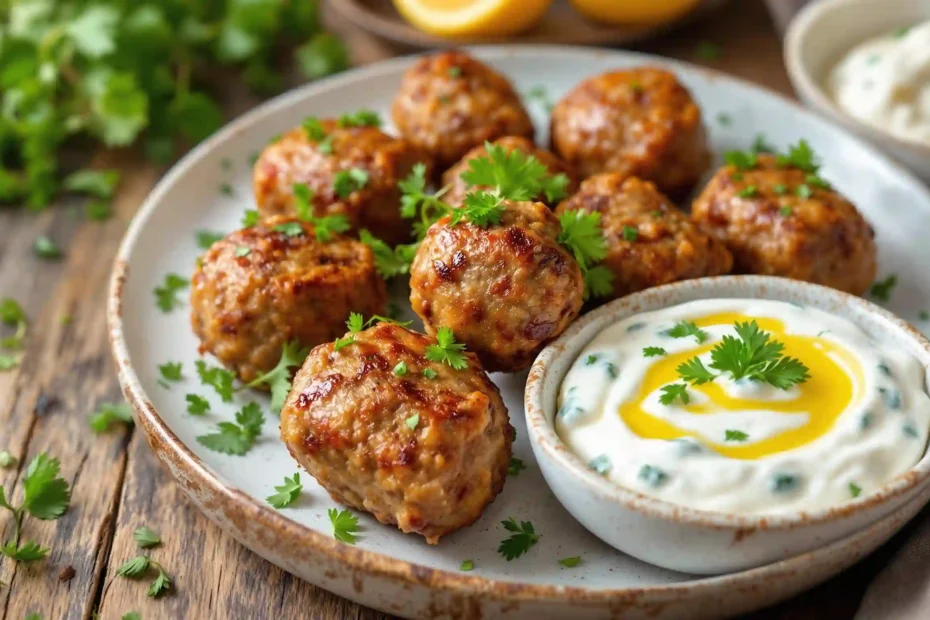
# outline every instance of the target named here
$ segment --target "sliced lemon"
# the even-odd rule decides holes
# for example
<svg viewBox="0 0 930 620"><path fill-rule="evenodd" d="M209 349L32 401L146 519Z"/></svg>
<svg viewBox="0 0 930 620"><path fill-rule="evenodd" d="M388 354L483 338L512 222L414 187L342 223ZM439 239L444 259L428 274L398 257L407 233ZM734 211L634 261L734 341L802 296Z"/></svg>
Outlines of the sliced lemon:
<svg viewBox="0 0 930 620"><path fill-rule="evenodd" d="M449 37L467 37L471 36L490 37L507 36L527 30L537 23L548 10L553 0L393 0L395 6L403 18L419 29L438 36Z"/></svg>
<svg viewBox="0 0 930 620"><path fill-rule="evenodd" d="M683 16L696 6L702 0L570 0L571 4L579 11L592 20L614 24L659 24L669 22Z"/></svg>

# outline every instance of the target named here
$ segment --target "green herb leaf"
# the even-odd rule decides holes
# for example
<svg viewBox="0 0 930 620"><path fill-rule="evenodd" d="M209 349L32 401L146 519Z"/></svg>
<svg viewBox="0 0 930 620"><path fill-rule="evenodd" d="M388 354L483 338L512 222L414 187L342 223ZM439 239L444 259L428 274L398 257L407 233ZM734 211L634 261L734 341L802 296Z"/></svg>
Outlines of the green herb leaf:
<svg viewBox="0 0 930 620"><path fill-rule="evenodd" d="M59 459L50 457L46 453L40 453L30 463L23 481L24 494L23 507L33 516L42 520L51 520L59 518L67 510L70 499L70 492L68 482L59 476L60 464Z"/></svg>
<svg viewBox="0 0 930 620"><path fill-rule="evenodd" d="M429 345L426 350L425 356L430 361L444 363L457 370L464 370L468 365L467 358L464 353L465 345L456 342L453 331L447 327L440 327L436 335L437 343Z"/></svg>
<svg viewBox="0 0 930 620"><path fill-rule="evenodd" d="M860 496L862 490L860 486L855 483L851 482L849 485L849 489L851 497L855 498Z"/></svg>
<svg viewBox="0 0 930 620"><path fill-rule="evenodd" d="M260 216L257 210L249 209L245 211L241 220L241 226L244 228L249 228L255 226L259 222Z"/></svg>
<svg viewBox="0 0 930 620"><path fill-rule="evenodd" d="M355 544L357 540L356 534L359 532L358 519L352 512L346 509L340 511L336 509L328 509L328 515L334 529L334 538L343 542L351 544Z"/></svg>
<svg viewBox="0 0 930 620"><path fill-rule="evenodd" d="M158 574L147 592L148 597L156 598L172 587L172 584L168 575L161 567L158 567Z"/></svg>
<svg viewBox="0 0 930 620"><path fill-rule="evenodd" d="M758 163L757 153L753 151L746 152L733 150L725 153L724 156L725 163L735 168L740 171L746 171L751 170L757 167Z"/></svg>
<svg viewBox="0 0 930 620"><path fill-rule="evenodd" d="M661 388L660 403L664 405L671 405L677 400L686 405L690 403L690 397L687 391L687 384L670 384Z"/></svg>
<svg viewBox="0 0 930 620"><path fill-rule="evenodd" d="M573 556L575 557L570 557L559 559L558 562L561 566L568 568L578 567L582 562L581 556Z"/></svg>
<svg viewBox="0 0 930 620"><path fill-rule="evenodd" d="M737 195L740 197L747 198L755 197L759 195L759 189L754 185L750 185L739 191Z"/></svg>
<svg viewBox="0 0 930 620"><path fill-rule="evenodd" d="M802 139L795 145L789 146L789 152L785 155L778 155L776 158L777 165L781 167L790 167L799 169L812 174L816 174L820 167L819 160L807 141Z"/></svg>
<svg viewBox="0 0 930 620"><path fill-rule="evenodd" d="M408 369L406 364L404 361L400 361L394 366L393 373L397 376L403 376L407 374Z"/></svg>
<svg viewBox="0 0 930 620"><path fill-rule="evenodd" d="M226 422L219 423L213 433L196 437L197 441L209 449L226 454L240 456L246 454L252 447L261 430L264 420L260 407L253 402L246 405L235 414L236 423Z"/></svg>
<svg viewBox="0 0 930 620"><path fill-rule="evenodd" d="M592 266L604 259L607 253L607 244L601 229L601 216L600 212L586 213L579 211L565 211L559 217L561 228L558 242L571 251L579 265L586 267Z"/></svg>
<svg viewBox="0 0 930 620"><path fill-rule="evenodd" d="M411 430L415 430L419 422L419 414L415 414L412 416L408 417L405 421L406 426Z"/></svg>
<svg viewBox="0 0 930 620"><path fill-rule="evenodd" d="M698 357L694 357L676 367L676 371L683 380L693 385L702 385L713 381L717 376L709 371Z"/></svg>
<svg viewBox="0 0 930 620"><path fill-rule="evenodd" d="M267 502L274 507L279 509L287 506L294 502L301 492L303 488L299 478L299 473L295 473L291 479L285 476L283 485L274 486L276 493L266 498Z"/></svg>
<svg viewBox="0 0 930 620"><path fill-rule="evenodd" d="M146 526L143 526L136 529L133 534L133 538L138 546L144 549L153 547L161 543L161 539L157 533Z"/></svg>
<svg viewBox="0 0 930 620"><path fill-rule="evenodd" d="M62 186L65 190L78 193L83 193L103 199L108 199L113 196L120 180L120 173L116 170L103 170L81 169L65 177Z"/></svg>
<svg viewBox="0 0 930 620"><path fill-rule="evenodd" d="M341 128L364 127L381 127L381 119L379 114L369 109L362 109L352 113L347 113L340 116L336 124Z"/></svg>
<svg viewBox="0 0 930 620"><path fill-rule="evenodd" d="M40 235L34 240L33 249L36 255L41 258L48 260L52 260L60 258L62 256L62 252L58 245L46 235Z"/></svg>
<svg viewBox="0 0 930 620"><path fill-rule="evenodd" d="M624 240L633 242L637 240L639 233L637 228L630 226L625 225L622 230L622 233Z"/></svg>
<svg viewBox="0 0 930 620"><path fill-rule="evenodd" d="M890 301L892 292L897 285L898 281L896 274L890 274L885 279L876 281L870 288L869 292L872 297L880 301L886 302Z"/></svg>
<svg viewBox="0 0 930 620"><path fill-rule="evenodd" d="M85 207L85 218L90 221L103 221L112 218L112 208L109 202L98 200L88 202Z"/></svg>
<svg viewBox="0 0 930 620"><path fill-rule="evenodd" d="M725 441L732 441L741 442L746 441L749 437L747 433L737 430L725 429Z"/></svg>
<svg viewBox="0 0 930 620"><path fill-rule="evenodd" d="M190 283L187 279L175 274L167 274L162 285L154 289L154 293L156 297L157 305L161 311L167 313L172 311L182 303L177 296L179 292L187 288Z"/></svg>
<svg viewBox="0 0 930 620"><path fill-rule="evenodd" d="M504 211L504 207L501 198L494 194L482 191L466 194L461 207L452 211L452 216L450 220L450 225L454 226L464 219L481 228L486 228L493 224L498 224Z"/></svg>
<svg viewBox="0 0 930 620"><path fill-rule="evenodd" d="M464 560L460 566L460 571L472 571L474 568L474 560Z"/></svg>
<svg viewBox="0 0 930 620"><path fill-rule="evenodd" d="M198 376L202 384L212 387L216 393L220 396L222 401L227 403L232 402L234 390L233 384L235 376L232 372L219 367L208 365L204 360L196 360L195 365Z"/></svg>
<svg viewBox="0 0 930 620"><path fill-rule="evenodd" d="M288 237L293 237L300 236L304 234L303 226L298 222L284 222L274 226L273 230L281 233Z"/></svg>
<svg viewBox="0 0 930 620"><path fill-rule="evenodd" d="M18 459L8 451L4 450L0 452L0 468L4 469L8 469L14 466L18 463Z"/></svg>
<svg viewBox="0 0 930 620"><path fill-rule="evenodd" d="M508 561L518 558L524 554L537 543L539 539L539 535L535 533L532 523L528 521L523 521L518 524L512 517L502 522L503 527L506 531L511 532L510 536L502 541L498 548L498 552Z"/></svg>
<svg viewBox="0 0 930 620"><path fill-rule="evenodd" d="M187 411L189 414L197 416L206 414L210 409L210 404L208 400L196 394L186 394L187 407Z"/></svg>
<svg viewBox="0 0 930 620"><path fill-rule="evenodd" d="M176 382L183 379L182 372L182 362L166 362L166 363L158 366L162 378L168 381Z"/></svg>
<svg viewBox="0 0 930 620"><path fill-rule="evenodd" d="M437 371L431 368L427 368L422 371L422 375L428 379L435 379L438 375Z"/></svg>
<svg viewBox="0 0 930 620"><path fill-rule="evenodd" d="M270 388L271 394L271 408L275 411L281 411L292 386L292 369L301 366L309 353L310 348L301 346L300 341L287 341L282 348L282 352L278 362L274 368L253 380L245 387L255 387L263 384Z"/></svg>
<svg viewBox="0 0 930 620"><path fill-rule="evenodd" d="M523 460L515 457L512 457L508 466L508 476L513 477L519 475L520 472L526 469L526 466Z"/></svg>
<svg viewBox="0 0 930 620"><path fill-rule="evenodd" d="M468 163L468 168L460 177L471 187L489 187L492 194L499 198L520 201L534 200L542 194L552 204L565 196L569 180L565 174L551 174L548 168L535 157L518 149L508 150L501 145L485 142L486 155L470 159Z"/></svg>
<svg viewBox="0 0 930 620"><path fill-rule="evenodd" d="M370 247L374 256L377 270L382 277L388 278L409 273L410 266L420 244L397 245L393 250L388 244L373 236L368 230L362 229L359 233L359 239Z"/></svg>
<svg viewBox="0 0 930 620"><path fill-rule="evenodd" d="M644 357L654 357L667 355L667 351L661 347L648 346L643 348L643 353Z"/></svg>
<svg viewBox="0 0 930 620"><path fill-rule="evenodd" d="M693 336L699 344L705 343L709 336L706 332L698 328L694 322L688 321L680 321L670 329L666 331L667 335L673 338L684 338Z"/></svg>
<svg viewBox="0 0 930 620"><path fill-rule="evenodd" d="M359 168L353 168L346 170L340 170L334 177L334 191L339 198L344 199L354 192L362 189L368 184L369 178L368 172Z"/></svg>
<svg viewBox="0 0 930 620"><path fill-rule="evenodd" d="M94 432L99 434L106 432L115 424L123 423L131 426L135 423L132 415L132 411L128 404L124 403L101 403L97 410L90 415L88 419L89 425Z"/></svg>
<svg viewBox="0 0 930 620"><path fill-rule="evenodd" d="M209 250L212 245L218 241L224 238L225 234L212 231L202 230L196 232L196 242L199 249L204 250Z"/></svg>
<svg viewBox="0 0 930 620"><path fill-rule="evenodd" d="M117 568L117 575L134 579L140 577L146 573L150 566L150 558L141 555L132 558L126 561Z"/></svg>
<svg viewBox="0 0 930 620"><path fill-rule="evenodd" d="M42 547L35 541L29 541L17 547L13 541L9 541L0 548L0 553L17 562L29 562L41 560L48 555L50 549Z"/></svg>

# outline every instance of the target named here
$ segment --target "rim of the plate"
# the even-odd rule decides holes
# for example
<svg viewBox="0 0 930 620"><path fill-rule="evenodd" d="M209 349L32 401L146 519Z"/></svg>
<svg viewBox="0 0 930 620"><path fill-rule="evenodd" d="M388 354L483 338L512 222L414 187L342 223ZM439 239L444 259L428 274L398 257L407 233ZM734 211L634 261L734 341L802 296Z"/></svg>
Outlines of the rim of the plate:
<svg viewBox="0 0 930 620"><path fill-rule="evenodd" d="M427 51L376 63L294 89L270 100L234 120L183 156L158 183L138 210L120 244L113 266L107 302L108 336L123 391L157 456L177 479L183 474L183 484L209 491L226 516L237 522L249 521L251 531L257 526L275 531L277 540L271 544L266 536L257 546L293 554L293 549L322 553L352 569L434 589L478 594L504 600L564 600L602 602L650 596L655 600L685 595L693 596L797 571L802 565L819 560L819 553L842 547L849 538L804 554L755 569L668 585L619 588L592 588L549 585L492 579L428 567L345 544L294 521L235 488L224 485L216 474L174 434L150 402L129 359L122 323L122 295L132 250L149 217L174 183L196 162L207 156L215 147L247 128L306 98L321 95L351 83L388 73L399 73ZM636 52L552 45L487 45L462 48L486 61L516 56L557 55L582 60L612 56L704 74L713 79L734 83L759 95L774 98L782 104L846 136L899 175L901 179L917 191L926 193L913 175L861 139L823 119L783 95L728 74L683 62ZM863 536L885 523L885 519L853 536Z"/></svg>
<svg viewBox="0 0 930 620"><path fill-rule="evenodd" d="M528 431L535 436L538 444L559 467L591 491L654 519L718 529L733 529L757 531L775 531L811 527L849 517L884 504L925 483L930 477L930 451L926 447L921 458L907 470L890 479L873 492L843 504L814 510L771 515L767 514L754 515L697 509L641 493L613 482L594 472L559 439L542 398L549 381L560 380L553 366L559 354L574 343L592 323L607 326L612 322L635 316L651 298L686 295L689 290L713 296L721 288L729 286L744 289L747 297L786 301L791 297L806 292L835 306L855 307L864 314L882 319L885 324L881 329L886 333L899 331L925 351L922 366L930 368L930 340L906 321L869 300L817 284L764 275L726 275L675 282L637 292L610 302L576 320L564 333L541 352L531 368L524 397ZM756 291L777 291L772 295L757 296ZM679 298L673 305L688 303Z"/></svg>

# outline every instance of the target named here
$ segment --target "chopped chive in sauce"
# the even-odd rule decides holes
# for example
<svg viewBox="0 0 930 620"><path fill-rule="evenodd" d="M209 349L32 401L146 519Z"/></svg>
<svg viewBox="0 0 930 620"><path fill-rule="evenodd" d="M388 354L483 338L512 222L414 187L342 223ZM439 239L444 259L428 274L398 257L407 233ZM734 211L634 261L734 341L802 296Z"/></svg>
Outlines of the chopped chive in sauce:
<svg viewBox="0 0 930 620"><path fill-rule="evenodd" d="M891 410L899 410L902 405L902 399L901 394L898 390L879 387L878 390L882 396L885 403Z"/></svg>
<svg viewBox="0 0 930 620"><path fill-rule="evenodd" d="M677 444L677 455L680 457L701 453L705 450L702 445L692 438L685 437L683 438L678 438L671 440Z"/></svg>
<svg viewBox="0 0 930 620"><path fill-rule="evenodd" d="M776 493L785 493L795 491L799 485L799 479L797 476L789 474L777 474L772 478L771 490Z"/></svg>
<svg viewBox="0 0 930 620"><path fill-rule="evenodd" d="M717 114L717 122L722 126L730 126L732 123L732 117L726 113L722 112Z"/></svg>
<svg viewBox="0 0 930 620"><path fill-rule="evenodd" d="M626 329L627 332L635 332L640 330L644 328L645 327L645 323L639 322L629 325Z"/></svg>
<svg viewBox="0 0 930 620"><path fill-rule="evenodd" d="M862 490L860 486L853 482L850 482L848 487L850 492L851 497L855 498L859 496Z"/></svg>
<svg viewBox="0 0 930 620"><path fill-rule="evenodd" d="M891 377L891 372L889 367L883 362L877 365L878 370L883 374L888 377Z"/></svg>
<svg viewBox="0 0 930 620"><path fill-rule="evenodd" d="M860 431L864 431L868 429L872 424L874 416L871 412L865 412L860 419L859 426Z"/></svg>
<svg viewBox="0 0 930 620"><path fill-rule="evenodd" d="M618 376L618 370L616 365L609 362L605 364L605 369L608 375L612 379L616 379Z"/></svg>
<svg viewBox="0 0 930 620"><path fill-rule="evenodd" d="M589 460L588 467L600 475L606 475L612 468L612 463L610 459L607 455L603 454Z"/></svg>
<svg viewBox="0 0 930 620"><path fill-rule="evenodd" d="M903 426L903 432L907 437L912 438L918 438L919 434L916 428L913 424L909 423Z"/></svg>
<svg viewBox="0 0 930 620"><path fill-rule="evenodd" d="M668 478L668 474L661 469L655 466L646 464L648 465L643 465L638 474L638 479L653 488L658 488L667 482Z"/></svg>

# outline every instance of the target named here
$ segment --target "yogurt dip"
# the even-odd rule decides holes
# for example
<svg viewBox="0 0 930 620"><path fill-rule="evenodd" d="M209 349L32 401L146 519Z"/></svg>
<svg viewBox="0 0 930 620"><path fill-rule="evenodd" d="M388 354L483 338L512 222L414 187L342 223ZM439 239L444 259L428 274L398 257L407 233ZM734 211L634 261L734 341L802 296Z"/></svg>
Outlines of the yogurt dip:
<svg viewBox="0 0 930 620"><path fill-rule="evenodd" d="M835 103L844 111L854 117L904 139L914 140L930 145L930 21L866 41L852 50L834 67L828 78L827 89Z"/></svg>
<svg viewBox="0 0 930 620"><path fill-rule="evenodd" d="M830 507L865 495L912 467L924 455L930 426L930 397L926 394L924 369L912 355L881 342L876 342L852 322L817 309L769 300L722 299L695 301L631 317L606 328L587 345L564 378L560 390L555 428L561 440L596 472L625 487L678 504L706 510L752 514L774 514ZM784 347L780 354L800 362L809 375L800 383L778 386L744 377L733 381L732 374L714 368L711 353L728 335L740 341L734 325L752 323ZM680 368L697 357L713 376L705 384L692 384L682 379ZM666 385L685 389L686 395L668 403Z"/></svg>

